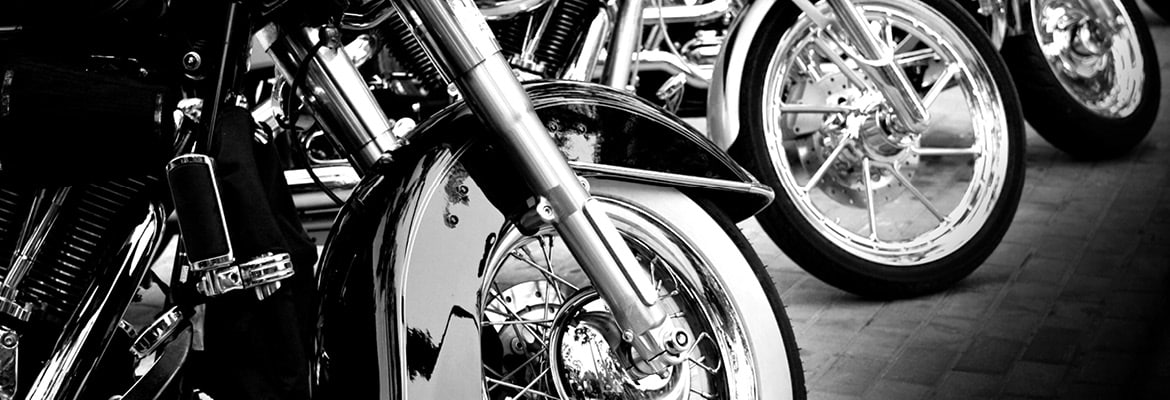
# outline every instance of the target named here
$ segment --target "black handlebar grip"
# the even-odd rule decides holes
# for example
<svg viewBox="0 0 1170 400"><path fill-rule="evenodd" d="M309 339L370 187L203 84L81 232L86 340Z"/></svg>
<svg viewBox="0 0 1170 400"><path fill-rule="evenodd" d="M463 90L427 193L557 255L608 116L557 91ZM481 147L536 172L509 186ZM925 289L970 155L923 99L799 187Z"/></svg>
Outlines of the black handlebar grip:
<svg viewBox="0 0 1170 400"><path fill-rule="evenodd" d="M185 248L193 270L198 271L213 269L229 265L235 262L215 172L214 161L211 157L199 154L186 154L175 158L168 163L167 168L168 181Z"/></svg>

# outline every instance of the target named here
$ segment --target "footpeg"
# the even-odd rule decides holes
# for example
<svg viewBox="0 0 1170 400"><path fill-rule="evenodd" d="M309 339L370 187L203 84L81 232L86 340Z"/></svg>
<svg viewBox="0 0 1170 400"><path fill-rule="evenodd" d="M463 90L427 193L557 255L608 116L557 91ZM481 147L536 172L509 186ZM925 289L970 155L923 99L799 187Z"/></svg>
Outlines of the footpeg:
<svg viewBox="0 0 1170 400"><path fill-rule="evenodd" d="M201 272L197 272L196 288L200 294L210 297L217 296L231 291L243 289L254 289L258 299L263 300L280 288L281 281L295 275L291 259L288 253L268 253L241 264Z"/></svg>

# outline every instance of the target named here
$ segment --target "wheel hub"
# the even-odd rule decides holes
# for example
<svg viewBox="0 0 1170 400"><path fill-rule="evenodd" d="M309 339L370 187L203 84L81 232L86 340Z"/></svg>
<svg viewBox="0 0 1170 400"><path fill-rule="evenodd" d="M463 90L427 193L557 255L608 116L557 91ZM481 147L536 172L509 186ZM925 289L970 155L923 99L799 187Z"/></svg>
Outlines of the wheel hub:
<svg viewBox="0 0 1170 400"><path fill-rule="evenodd" d="M1061 83L1077 101L1096 113L1111 117L1127 116L1141 99L1139 89L1144 78L1142 71L1142 55L1126 9L1114 0L1094 0L1083 2L1064 0L1051 0L1037 5L1033 10L1036 39L1053 72Z"/></svg>
<svg viewBox="0 0 1170 400"><path fill-rule="evenodd" d="M674 366L663 374L634 379L629 372L630 346L622 341L620 330L595 290L589 288L576 293L560 310L550 333L549 358L551 362L550 369L558 394L563 398L589 398L604 399L629 398L661 400L684 399L689 382L689 376L683 366Z"/></svg>
<svg viewBox="0 0 1170 400"><path fill-rule="evenodd" d="M801 103L819 105L846 106L859 111L848 115L834 114L826 115L815 121L809 121L807 115L798 116L797 122L807 132L814 132L811 136L813 151L801 153L801 163L810 171L818 171L843 140L845 147L818 184L829 197L841 204L862 209L868 205L863 163L867 159L874 166L898 166L907 178L912 178L918 162L918 156L910 150L917 141L917 135L895 135L887 128L890 115L880 94L862 91L850 85L842 75L838 73L828 75L806 87ZM871 168L870 185L874 191L873 199L876 205L885 204L899 197L905 189L901 182L883 168ZM810 126L812 122L818 123L816 128Z"/></svg>

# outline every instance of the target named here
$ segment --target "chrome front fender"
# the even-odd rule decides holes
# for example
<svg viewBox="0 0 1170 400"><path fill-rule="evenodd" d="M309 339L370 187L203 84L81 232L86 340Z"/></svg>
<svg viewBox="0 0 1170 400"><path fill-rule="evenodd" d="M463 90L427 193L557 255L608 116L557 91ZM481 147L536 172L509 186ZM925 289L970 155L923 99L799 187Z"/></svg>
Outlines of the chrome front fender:
<svg viewBox="0 0 1170 400"><path fill-rule="evenodd" d="M314 397L403 399L420 398L483 399L482 363L478 302L488 251L518 211L524 211L529 194L507 160L499 154L477 120L464 106L455 104L418 127L409 140L413 143L393 154L394 162L379 166L357 186L332 227L319 268L320 312ZM633 97L597 85L578 83L536 83L525 86L563 153L583 176L680 187L692 194L708 197L731 212L737 207L752 210L767 203L772 195L710 143L676 119Z"/></svg>
<svg viewBox="0 0 1170 400"><path fill-rule="evenodd" d="M708 138L720 148L726 150L734 143L739 134L740 102L744 73L752 42L765 21L766 14L776 4L776 0L755 0L746 5L729 30L717 60L708 93Z"/></svg>

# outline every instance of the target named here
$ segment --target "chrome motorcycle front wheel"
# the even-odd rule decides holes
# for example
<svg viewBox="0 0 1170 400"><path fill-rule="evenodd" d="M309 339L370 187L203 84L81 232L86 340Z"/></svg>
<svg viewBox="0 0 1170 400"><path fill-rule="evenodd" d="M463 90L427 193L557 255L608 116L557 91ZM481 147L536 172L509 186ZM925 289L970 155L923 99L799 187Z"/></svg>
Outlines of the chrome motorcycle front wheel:
<svg viewBox="0 0 1170 400"><path fill-rule="evenodd" d="M762 29L745 71L743 129L731 152L763 181L777 189L777 201L757 217L765 231L799 266L832 285L857 294L883 298L908 297L941 290L973 272L1000 242L1012 218L1021 193L1024 171L1024 129L1015 90L1001 58L973 19L951 0L857 0L856 5L880 41L893 50L893 61L903 69L931 117L929 127L917 132L896 132L890 127L891 107L859 65L881 61L860 59L834 24L823 31L794 7L778 4L767 17L778 22Z"/></svg>
<svg viewBox="0 0 1170 400"><path fill-rule="evenodd" d="M803 374L792 330L774 286L756 255L731 221L709 207L703 207L674 189L594 180L593 192L641 263L651 274L660 303L688 339L683 362L657 375L642 376L627 372L629 350L606 305L553 229L547 228L530 237L514 229L504 229L486 259L487 271L480 304L485 389L491 399L783 399L804 398Z"/></svg>
<svg viewBox="0 0 1170 400"><path fill-rule="evenodd" d="M1134 147L1147 135L1155 120L1160 100L1160 71L1152 38L1141 12L1133 0L1030 0L1020 6L1023 34L1006 39L1002 53L1018 83L1026 117L1038 133L1056 147L1077 158L1100 159L1119 156Z"/></svg>

